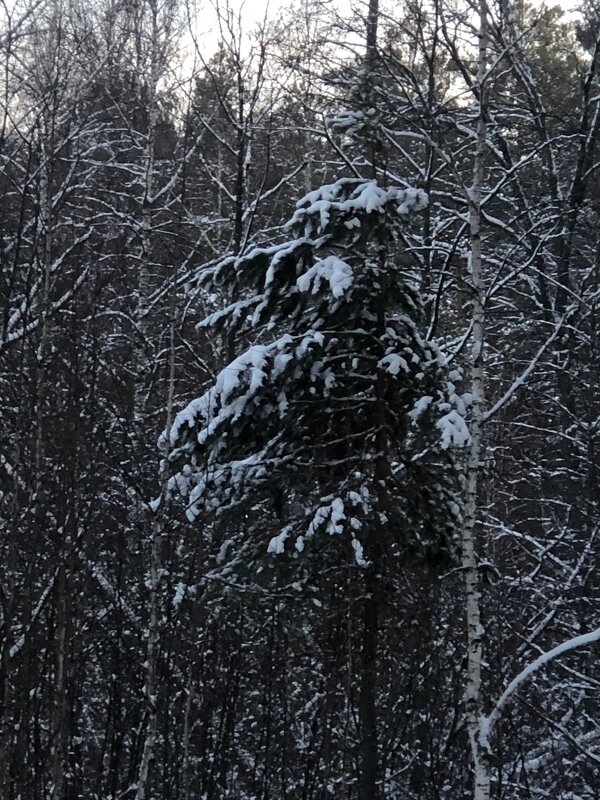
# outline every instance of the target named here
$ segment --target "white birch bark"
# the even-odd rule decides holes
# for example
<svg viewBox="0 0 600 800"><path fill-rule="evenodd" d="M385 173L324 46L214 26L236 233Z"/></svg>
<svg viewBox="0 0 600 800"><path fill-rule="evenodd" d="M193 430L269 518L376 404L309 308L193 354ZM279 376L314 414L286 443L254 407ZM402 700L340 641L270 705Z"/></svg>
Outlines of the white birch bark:
<svg viewBox="0 0 600 800"><path fill-rule="evenodd" d="M471 388L473 400L470 428L471 439L466 472L466 502L462 541L462 564L465 578L468 658L465 694L465 711L474 771L474 800L488 800L490 795L490 769L487 742L482 728L483 710L482 680L481 671L483 651L483 628L481 618L481 597L476 540L478 481L481 467L483 426L485 409L484 352L485 318L485 287L483 273L481 238L481 206L487 133L486 78L488 37L487 20L488 11L486 0L480 0L479 52L478 57L478 82L479 106L472 186L469 193L470 265L472 288L472 323Z"/></svg>
<svg viewBox="0 0 600 800"><path fill-rule="evenodd" d="M143 158L143 193L141 205L140 234L140 251L139 258L136 313L136 334L134 417L136 424L140 424L142 419L146 402L145 390L146 346L148 338L147 323L147 302L152 286L152 217L155 181L155 162L156 132L158 120L158 85L160 77L160 60L159 56L160 38L157 1L153 0L149 5L150 21L149 68L148 72L146 105L147 125ZM138 57L141 63L144 55L139 52ZM142 72L142 64L137 68ZM142 36L143 30L138 35Z"/></svg>
<svg viewBox="0 0 600 800"><path fill-rule="evenodd" d="M152 520L150 577L150 613L147 646L147 668L144 692L147 705L147 724L135 800L145 800L150 778L150 771L156 748L158 715L157 699L158 691L158 671L162 626L161 595L160 588L162 563L163 517L166 503L169 474L168 452L169 448L169 439L165 436L162 457L159 470L160 490L159 501ZM171 292L167 404L166 419L166 430L170 430L173 420L175 365L175 330L173 292Z"/></svg>
<svg viewBox="0 0 600 800"><path fill-rule="evenodd" d="M141 430L146 404L145 373L147 365L146 342L150 335L147 329L147 301L152 287L153 251L152 219L155 184L155 153L158 118L158 86L161 75L161 33L157 0L149 2L149 68L147 90L147 131L144 156L143 193L140 232L141 240L136 321L136 340L138 344L135 360L136 377L134 403L134 420ZM168 451L164 451L159 470L160 497L158 507L154 512L151 522L149 579L150 603L147 640L144 694L146 703L146 727L135 800L143 800L147 797L157 742L158 712L158 673L162 628L161 587L163 528L163 512L169 475ZM174 309L171 289L169 360L167 364L168 376L166 426L170 428L172 420L174 375ZM147 518L145 508L139 512L144 525Z"/></svg>

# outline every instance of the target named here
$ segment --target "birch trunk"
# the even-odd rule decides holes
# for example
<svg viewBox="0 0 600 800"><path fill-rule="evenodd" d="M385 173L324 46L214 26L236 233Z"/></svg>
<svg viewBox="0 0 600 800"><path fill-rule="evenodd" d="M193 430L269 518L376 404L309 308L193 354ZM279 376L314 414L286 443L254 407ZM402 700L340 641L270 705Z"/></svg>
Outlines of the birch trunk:
<svg viewBox="0 0 600 800"><path fill-rule="evenodd" d="M134 419L137 426L142 423L146 403L145 376L148 360L146 356L149 337L147 314L147 301L152 288L152 261L153 253L152 240L153 208L155 181L155 161L156 135L158 119L158 86L160 75L158 6L156 2L150 3L151 25L150 61L148 78L146 107L147 119L147 130L143 158L143 194L141 203L140 236L140 258L137 280L136 325L135 338L136 346L134 355L135 361ZM141 52L138 57L142 60ZM142 73L141 65L138 70Z"/></svg>
<svg viewBox="0 0 600 800"><path fill-rule="evenodd" d="M462 541L462 565L465 577L468 658L465 694L465 711L474 771L474 800L488 800L490 795L490 767L487 741L482 727L483 709L481 666L483 650L483 628L481 620L481 592L475 539L477 516L478 482L481 464L483 424L485 404L484 383L485 286L483 276L481 237L481 204L487 132L486 80L488 36L487 20L488 10L486 0L480 0L479 52L478 57L478 82L479 106L473 174L473 183L469 193L470 265L472 288L472 317L471 388L473 399L470 430L471 438L466 474L466 502Z"/></svg>
<svg viewBox="0 0 600 800"><path fill-rule="evenodd" d="M152 521L150 579L150 612L146 662L147 668L144 692L147 705L147 725L135 799L142 800L146 799L150 776L150 772L156 749L158 716L158 672L162 627L161 594L160 590L162 562L163 518L167 495L167 486L169 478L168 446L168 437L166 437L159 470L160 494L159 506L155 511ZM175 366L175 338L174 303L171 298L170 307L170 331L167 398L166 431L170 430L173 419Z"/></svg>
<svg viewBox="0 0 600 800"><path fill-rule="evenodd" d="M153 0L149 4L150 21L149 66L146 107L147 117L147 130L144 157L144 180L140 232L141 241L136 318L137 328L136 333L137 351L135 355L136 380L134 394L134 419L138 429L138 436L144 436L143 422L146 405L145 373L147 368L146 345L150 337L147 315L147 300L152 289L153 239L152 233L155 180L155 154L158 117L158 85L160 77L160 35L158 2ZM144 691L146 706L146 727L135 800L143 800L147 797L158 736L158 674L162 627L161 592L163 509L166 498L166 488L169 475L167 455L165 450L159 469L160 499L151 521L149 581L150 601L146 656L146 673ZM170 351L168 365L167 430L171 424L173 400L174 364L174 314L171 308L170 323ZM144 528L147 520L146 508L137 508ZM143 55L140 49L138 56L141 62ZM138 32L141 38L143 31L142 27Z"/></svg>

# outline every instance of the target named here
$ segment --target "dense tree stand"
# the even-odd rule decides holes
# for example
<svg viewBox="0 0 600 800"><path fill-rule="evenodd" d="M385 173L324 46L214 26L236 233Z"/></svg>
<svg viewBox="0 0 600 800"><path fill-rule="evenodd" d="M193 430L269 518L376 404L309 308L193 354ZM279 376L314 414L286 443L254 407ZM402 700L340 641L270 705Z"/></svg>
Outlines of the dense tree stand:
<svg viewBox="0 0 600 800"><path fill-rule="evenodd" d="M401 2L315 3L293 0L255 24L224 0L198 8L189 0L12 0L0 7L0 800L598 800L599 687L600 403L600 0L587 0L569 14L528 1L405 0Z"/></svg>

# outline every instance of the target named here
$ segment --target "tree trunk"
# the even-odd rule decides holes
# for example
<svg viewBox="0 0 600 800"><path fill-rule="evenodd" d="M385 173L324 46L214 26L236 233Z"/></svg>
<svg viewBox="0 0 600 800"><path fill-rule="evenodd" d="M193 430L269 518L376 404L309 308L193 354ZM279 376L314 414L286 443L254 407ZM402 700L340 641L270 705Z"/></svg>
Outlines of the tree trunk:
<svg viewBox="0 0 600 800"><path fill-rule="evenodd" d="M144 181L141 214L141 247L138 280L137 324L136 339L138 346L135 357L134 423L138 428L138 436L143 437L144 433L143 425L146 406L145 373L148 363L145 346L152 336L148 329L147 302L153 284L153 207L155 183L155 153L158 118L158 85L160 77L160 41L158 4L154 1L149 4L150 22L150 59L146 105L148 127L146 136L144 158ZM148 791L158 735L158 673L162 623L161 601L162 537L162 506L166 499L166 485L169 473L166 450L159 470L160 500L151 522L149 583L150 587L150 607L147 640L144 694L146 705L146 727L135 800L145 800ZM174 335L172 314L171 319L171 343L167 413L167 431L170 426L174 361L173 345ZM145 508L139 507L134 510L143 520L148 516ZM142 52L140 48L138 55L141 61Z"/></svg>
<svg viewBox="0 0 600 800"><path fill-rule="evenodd" d="M479 475L481 467L482 431L485 404L484 382L485 287L483 278L481 236L481 202L487 133L487 115L485 82L487 65L487 1L480 0L480 15L478 71L479 113L472 185L469 195L469 216L471 247L470 258L472 289L472 317L471 388L473 400L470 428L471 438L466 477L466 502L462 541L462 564L465 577L468 655L465 700L466 718L474 770L474 800L488 800L490 793L490 770L488 744L481 727L483 705L481 671L483 648L483 630L481 622L481 600L479 572L475 541Z"/></svg>
<svg viewBox="0 0 600 800"><path fill-rule="evenodd" d="M65 564L61 563L58 570L55 591L56 595L55 660L54 697L51 728L52 742L51 768L52 786L51 800L63 800L65 793L65 780L67 768L68 730L68 704L67 699L68 677L67 667L68 663L68 639L67 574ZM60 556L64 558L64 553Z"/></svg>
<svg viewBox="0 0 600 800"><path fill-rule="evenodd" d="M375 800L378 796L378 757L376 693L377 661L378 612L376 567L372 562L366 569L364 578L365 594L363 609L363 639L361 655L361 674L359 708L361 734L360 743L361 766L360 793L361 800Z"/></svg>
<svg viewBox="0 0 600 800"><path fill-rule="evenodd" d="M148 719L137 786L136 800L145 800L150 778L150 770L156 748L158 717L158 673L162 626L161 582L164 506L167 500L167 487L170 475L168 456L169 452L168 432L172 426L174 402L175 358L175 314L173 290L171 290L169 301L170 324L169 331L169 355L167 364L166 435L164 440L159 471L160 497L152 519L150 570L150 611L147 650L147 669L144 693L147 704Z"/></svg>

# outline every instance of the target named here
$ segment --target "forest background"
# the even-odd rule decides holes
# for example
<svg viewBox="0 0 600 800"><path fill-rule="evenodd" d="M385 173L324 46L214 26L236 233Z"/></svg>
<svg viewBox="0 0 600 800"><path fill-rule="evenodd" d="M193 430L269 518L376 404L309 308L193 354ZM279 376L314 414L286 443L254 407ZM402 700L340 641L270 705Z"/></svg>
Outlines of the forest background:
<svg viewBox="0 0 600 800"><path fill-rule="evenodd" d="M209 10L218 34L204 37L208 11L177 0L16 0L0 9L0 800L250 799L599 800L598 549L600 218L600 5L588 0L566 21L560 9L509 1L412 0L341 5L302 0L249 29L226 4Z"/></svg>

